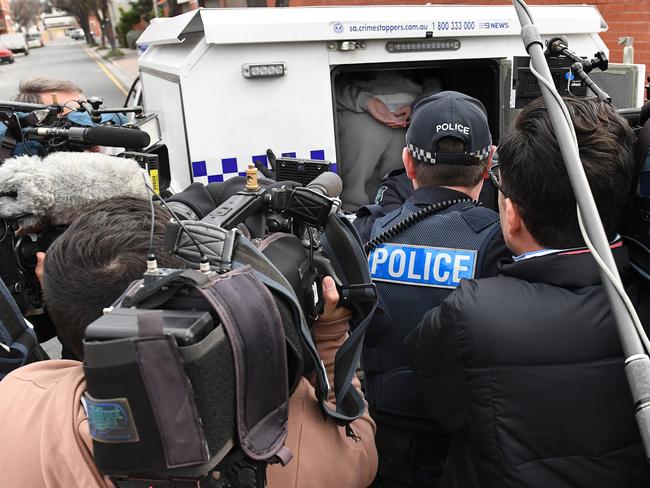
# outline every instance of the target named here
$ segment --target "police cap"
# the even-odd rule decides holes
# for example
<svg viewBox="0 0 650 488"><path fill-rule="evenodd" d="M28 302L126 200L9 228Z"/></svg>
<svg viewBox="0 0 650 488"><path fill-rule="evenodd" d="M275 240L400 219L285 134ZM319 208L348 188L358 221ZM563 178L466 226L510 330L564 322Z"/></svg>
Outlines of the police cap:
<svg viewBox="0 0 650 488"><path fill-rule="evenodd" d="M456 91L443 91L422 100L415 105L406 138L407 147L412 156L419 161L430 164L460 164L469 165L478 164L489 155L492 142L485 108L481 102L474 98ZM453 137L462 141L465 148L463 153L438 152L438 142L444 137Z"/></svg>

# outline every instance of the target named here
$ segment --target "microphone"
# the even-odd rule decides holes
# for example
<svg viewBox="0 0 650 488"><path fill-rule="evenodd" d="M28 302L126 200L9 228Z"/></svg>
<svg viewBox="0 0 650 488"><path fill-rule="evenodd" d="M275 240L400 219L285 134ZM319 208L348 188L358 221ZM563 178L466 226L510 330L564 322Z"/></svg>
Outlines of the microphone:
<svg viewBox="0 0 650 488"><path fill-rule="evenodd" d="M15 221L19 224L21 232L34 232L46 225L67 225L89 206L114 197L128 197L148 199L148 191L144 185L143 174L150 186L151 183L147 172L134 160L88 152L54 152L44 158L33 156L23 156L7 159L0 168L0 217Z"/></svg>
<svg viewBox="0 0 650 488"><path fill-rule="evenodd" d="M338 174L328 171L318 176L305 187L312 190L313 190L329 198L335 198L339 196L342 190L342 181Z"/></svg>
<svg viewBox="0 0 650 488"><path fill-rule="evenodd" d="M562 55L568 46L568 41L566 37L562 36L558 36L550 39L546 41L547 50L551 55L556 56Z"/></svg>
<svg viewBox="0 0 650 488"><path fill-rule="evenodd" d="M149 134L141 130L118 127L96 126L98 127L73 127L69 129L47 128L33 128L26 130L26 134L35 134L48 137L62 137L66 138L70 141L85 144L114 147L137 148L146 148L150 143L150 138Z"/></svg>

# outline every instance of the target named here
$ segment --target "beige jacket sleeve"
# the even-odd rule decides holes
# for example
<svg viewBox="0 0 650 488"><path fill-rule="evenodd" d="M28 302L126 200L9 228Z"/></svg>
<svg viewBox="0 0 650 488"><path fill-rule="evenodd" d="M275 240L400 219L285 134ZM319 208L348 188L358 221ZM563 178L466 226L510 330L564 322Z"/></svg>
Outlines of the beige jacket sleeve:
<svg viewBox="0 0 650 488"><path fill-rule="evenodd" d="M320 320L315 323L313 330L314 341L327 372L329 384L334 386L334 369L336 352L348 337L348 322L352 314L348 313L342 319L326 322ZM360 443L368 453L369 471L372 477L368 480L368 484L372 482L376 473L377 465L377 454L374 437L376 430L376 426L369 414L366 403L366 409L363 416L353 422L351 426ZM362 396L361 387L358 377L354 374L352 382L353 387L357 389ZM335 401L333 389L331 389L327 401L335 408Z"/></svg>
<svg viewBox="0 0 650 488"><path fill-rule="evenodd" d="M314 387L306 378L302 378L296 390L292 395L289 402L288 435L286 445L295 457L287 466L271 465L267 472L269 488L319 488L330 487L365 488L373 481L377 470L377 453L374 440L375 425L367 412L351 424L357 439L346 437L345 428L324 417L316 398ZM347 337L349 314L337 320L329 322L318 321L314 326L313 331L315 343L327 370L330 383L333 384L335 353ZM355 376L354 385L360 392L360 383ZM330 402L334 405L333 397Z"/></svg>

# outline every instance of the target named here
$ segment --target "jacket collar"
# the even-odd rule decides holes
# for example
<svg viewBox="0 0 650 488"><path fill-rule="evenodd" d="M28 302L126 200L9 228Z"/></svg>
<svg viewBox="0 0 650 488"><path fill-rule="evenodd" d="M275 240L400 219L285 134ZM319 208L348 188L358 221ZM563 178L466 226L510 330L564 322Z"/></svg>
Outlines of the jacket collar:
<svg viewBox="0 0 650 488"><path fill-rule="evenodd" d="M471 198L467 194L447 188L439 186L427 186L419 188L409 197L407 201L416 206L425 206L448 200L459 199L464 199Z"/></svg>
<svg viewBox="0 0 650 488"><path fill-rule="evenodd" d="M497 264L501 274L531 282L539 282L562 287L580 287L601 284L602 282L598 267L590 252L586 251L581 253L569 252L561 252L513 262L502 260ZM631 272L628 249L622 246L611 249L614 259L622 279L629 278Z"/></svg>

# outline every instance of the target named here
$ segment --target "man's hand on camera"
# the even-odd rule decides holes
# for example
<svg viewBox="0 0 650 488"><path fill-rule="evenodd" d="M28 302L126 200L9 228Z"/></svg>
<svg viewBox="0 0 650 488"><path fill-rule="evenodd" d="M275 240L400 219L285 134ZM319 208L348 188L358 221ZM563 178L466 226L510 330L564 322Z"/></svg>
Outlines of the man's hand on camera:
<svg viewBox="0 0 650 488"><path fill-rule="evenodd" d="M350 311L342 307L338 307L339 295L334 281L330 276L325 276L322 282L322 291L325 302L323 312L318 318L318 322L333 322L345 319L350 315Z"/></svg>

